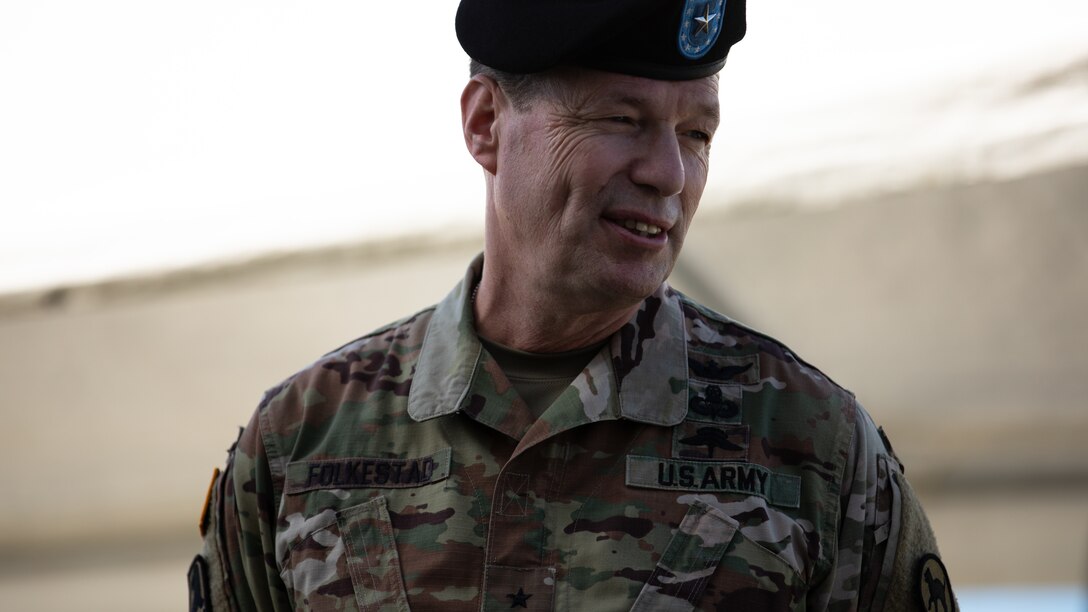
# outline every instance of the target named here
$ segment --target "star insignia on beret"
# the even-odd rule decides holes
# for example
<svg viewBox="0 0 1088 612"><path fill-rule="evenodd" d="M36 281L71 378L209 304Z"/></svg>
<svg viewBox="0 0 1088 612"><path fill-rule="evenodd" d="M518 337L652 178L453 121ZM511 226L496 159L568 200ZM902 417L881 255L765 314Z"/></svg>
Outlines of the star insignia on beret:
<svg viewBox="0 0 1088 612"><path fill-rule="evenodd" d="M710 13L710 5L709 3L705 6L704 15L694 17L695 21L699 22L699 27L695 33L697 35L701 33L709 31L710 25L713 20L720 16L716 13Z"/></svg>
<svg viewBox="0 0 1088 612"><path fill-rule="evenodd" d="M524 608L528 608L527 601L533 594L526 594L520 586L516 594L508 594L505 596L513 600L510 608L520 607Z"/></svg>

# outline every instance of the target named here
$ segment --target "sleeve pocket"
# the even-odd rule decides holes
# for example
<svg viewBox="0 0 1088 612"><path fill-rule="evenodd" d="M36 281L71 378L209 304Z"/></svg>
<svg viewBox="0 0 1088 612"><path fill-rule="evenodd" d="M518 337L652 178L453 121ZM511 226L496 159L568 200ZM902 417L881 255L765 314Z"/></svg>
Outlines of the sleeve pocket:
<svg viewBox="0 0 1088 612"><path fill-rule="evenodd" d="M676 612L692 610L702 595L708 581L718 567L737 532L738 526L737 522L719 510L696 500L692 505L669 542L660 560L635 601L632 612L654 611L661 612Z"/></svg>

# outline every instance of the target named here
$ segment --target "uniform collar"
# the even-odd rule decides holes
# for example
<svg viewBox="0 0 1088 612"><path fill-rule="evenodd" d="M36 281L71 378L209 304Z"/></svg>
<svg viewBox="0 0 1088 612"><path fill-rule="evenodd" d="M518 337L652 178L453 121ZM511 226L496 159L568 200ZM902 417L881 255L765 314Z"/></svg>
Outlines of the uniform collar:
<svg viewBox="0 0 1088 612"><path fill-rule="evenodd" d="M688 392L687 344L683 311L676 296L666 284L662 284L653 294L645 299L637 312L605 345L572 384L582 409L573 421L566 417L563 429L586 422L622 418L654 425L672 426L681 422L687 414ZM510 396L510 389L495 390L490 372L493 362L483 349L475 330L471 294L482 271L483 255L474 258L464 278L437 306L427 328L408 398L408 413L414 420L421 421L462 411L478 415L480 398Z"/></svg>

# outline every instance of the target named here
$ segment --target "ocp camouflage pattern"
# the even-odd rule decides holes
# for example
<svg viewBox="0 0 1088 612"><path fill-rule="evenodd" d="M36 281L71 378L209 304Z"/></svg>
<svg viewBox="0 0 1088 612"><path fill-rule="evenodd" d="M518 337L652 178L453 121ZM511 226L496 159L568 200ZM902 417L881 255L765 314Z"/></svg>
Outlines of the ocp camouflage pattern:
<svg viewBox="0 0 1088 612"><path fill-rule="evenodd" d="M888 592L892 567L903 566L898 536L904 524L903 504L915 504L895 459L854 397L780 344L692 301L663 284L539 419L535 419L474 333L470 294L483 263L477 258L463 282L440 304L365 336L329 354L267 393L238 442L218 483L204 553L211 571L212 601L229 610L594 610L821 610L836 611L903 609L910 594Z"/></svg>

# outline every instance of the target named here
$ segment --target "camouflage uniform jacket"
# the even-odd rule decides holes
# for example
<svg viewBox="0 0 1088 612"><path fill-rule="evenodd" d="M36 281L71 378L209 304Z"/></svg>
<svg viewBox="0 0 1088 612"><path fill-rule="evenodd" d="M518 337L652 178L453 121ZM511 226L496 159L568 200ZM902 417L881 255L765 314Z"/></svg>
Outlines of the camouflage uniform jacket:
<svg viewBox="0 0 1088 612"><path fill-rule="evenodd" d="M662 285L538 420L534 419L474 333L470 296L479 261L442 303L346 345L269 391L233 450L227 468L213 485L203 556L212 610L595 610L880 610L908 595L893 591L905 548L897 545L925 516L901 510L911 495L896 461L853 396L777 342L739 325Z"/></svg>

